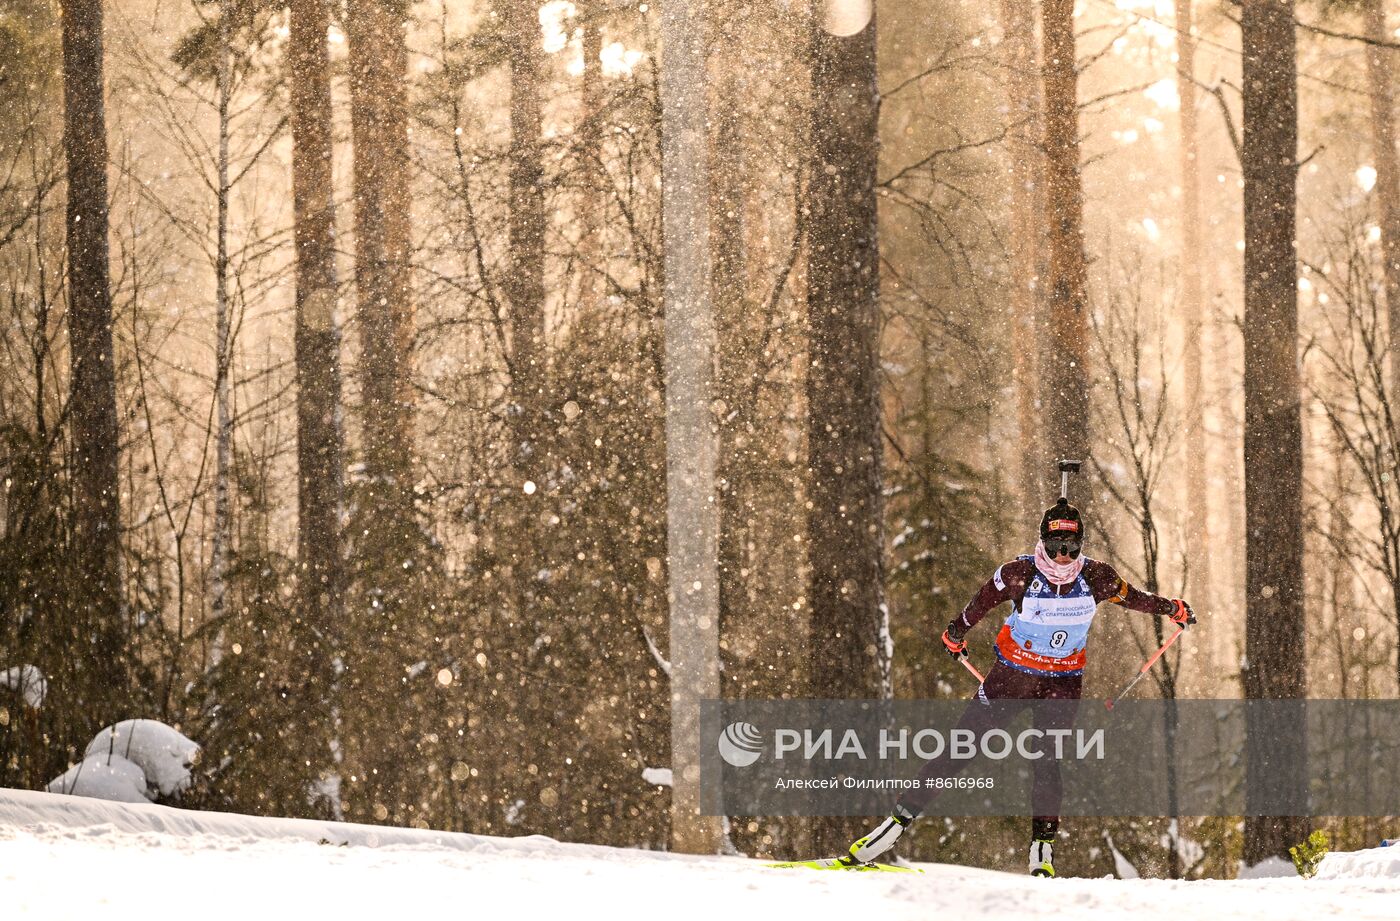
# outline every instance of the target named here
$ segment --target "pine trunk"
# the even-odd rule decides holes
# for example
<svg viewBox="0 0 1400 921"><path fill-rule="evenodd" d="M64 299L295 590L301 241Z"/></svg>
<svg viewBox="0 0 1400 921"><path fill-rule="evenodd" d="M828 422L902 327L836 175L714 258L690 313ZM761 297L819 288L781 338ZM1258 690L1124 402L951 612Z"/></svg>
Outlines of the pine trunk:
<svg viewBox="0 0 1400 921"><path fill-rule="evenodd" d="M512 399L519 414L515 435L519 461L526 476L535 479L544 475L540 457L550 409L547 394L547 358L545 347L544 242L546 221L544 211L540 92L542 45L537 3L524 0L509 0L506 5L508 64L510 76L510 204L509 239L511 270L505 287L510 306Z"/></svg>
<svg viewBox="0 0 1400 921"><path fill-rule="evenodd" d="M1190 582L1198 611L1210 610L1211 586L1210 504L1207 487L1207 472L1210 467L1205 436L1204 361L1206 326L1204 320L1202 267L1206 261L1202 243L1197 98L1194 76L1196 43L1194 32L1193 0L1176 0L1178 64L1177 85L1179 100L1179 163L1182 194L1180 219L1182 228L1180 264L1181 298L1181 321L1184 333L1186 476L1185 536Z"/></svg>
<svg viewBox="0 0 1400 921"><path fill-rule="evenodd" d="M1385 295L1391 351L1389 382L1392 394L1400 394L1400 165L1397 161L1393 77L1394 49L1385 45L1393 40L1388 30L1383 0L1365 0L1366 34L1375 42L1365 47L1371 115L1371 134L1376 173L1375 193L1381 234Z"/></svg>
<svg viewBox="0 0 1400 921"><path fill-rule="evenodd" d="M64 146L67 163L67 227L69 304L70 406L72 433L73 547L81 597L75 602L76 616L71 637L81 648L73 652L83 663L84 680L73 691L75 711L84 713L97 728L121 716L130 691L126 666L127 629L123 621L118 456L119 450L108 246L107 150L104 98L102 0L64 0L61 7L64 86Z"/></svg>
<svg viewBox="0 0 1400 921"><path fill-rule="evenodd" d="M718 506L715 493L717 443L712 426L713 365L716 335L710 286L709 196L706 156L705 35L703 15L688 4L666 3L661 10L662 63L660 85L662 125L667 521L671 672L672 814L672 848L683 853L717 853L721 838L719 819L701 814L699 780L700 700L719 697L718 642Z"/></svg>
<svg viewBox="0 0 1400 921"><path fill-rule="evenodd" d="M1385 44L1391 42L1383 0L1365 0L1366 32L1374 43L1366 45L1366 66L1369 88L1376 181L1375 189L1380 228L1390 359L1388 380L1391 402L1400 399L1400 162L1397 162L1393 78L1394 49ZM1400 593L1393 592L1396 627L1400 632ZM1400 644L1397 644L1395 673L1400 682Z"/></svg>
<svg viewBox="0 0 1400 921"><path fill-rule="evenodd" d="M813 45L812 167L809 188L810 227L808 264L809 362L807 388L812 507L808 525L812 633L825 639L813 649L813 696L881 697L888 684L888 667L883 638L880 405L877 212L875 190L878 149L874 20L861 33L843 38L818 30Z"/></svg>
<svg viewBox="0 0 1400 921"><path fill-rule="evenodd" d="M583 35L582 111L578 128L581 181L580 212L582 230L580 244L582 274L579 312L586 322L594 322L603 304L606 288L603 274L606 263L606 246L603 238L608 197L606 186L608 178L603 166L605 87L601 64L602 39L601 4L587 3L579 6L584 18Z"/></svg>
<svg viewBox="0 0 1400 921"><path fill-rule="evenodd" d="M1045 214L1042 201L1045 174L1041 143L1042 122L1038 56L1035 41L1035 7L1030 0L1001 0L999 8L1002 24L1010 129L1007 152L1010 191L1011 257L1010 265L1011 317L1014 341L1029 344L1039 340L1036 319L1042 310L1042 252ZM1044 499L1043 483L1049 467L1041 439L1036 349L1025 347L1013 349L1012 368L1019 454L1015 487L1022 517L1038 515Z"/></svg>
<svg viewBox="0 0 1400 921"><path fill-rule="evenodd" d="M415 399L411 387L413 332L409 249L410 203L406 93L407 82L404 9L401 0L351 0L347 20L349 32L356 244L355 267L361 349L361 381L365 468L377 519L401 528L412 518L413 477L412 446Z"/></svg>
<svg viewBox="0 0 1400 921"><path fill-rule="evenodd" d="M415 402L411 389L413 322L410 286L408 148L406 97L405 4L400 0L351 0L348 11L356 243L355 250L364 483L356 492L357 513L365 526L355 528L356 607L347 615L350 625L343 689L347 771L359 778L345 794L351 820L406 822L423 779L409 764L415 715L411 693L404 688L402 666L429 615L424 599L412 593L427 561L418 558L422 543L414 508L413 425Z"/></svg>
<svg viewBox="0 0 1400 921"><path fill-rule="evenodd" d="M1246 640L1245 697L1253 699L1287 699L1305 696L1302 463L1295 242L1297 147L1297 84L1293 2L1289 0L1245 0L1242 9L1243 74L1244 268L1244 346L1246 557ZM1301 790L1306 776L1306 741L1302 734L1251 731L1247 749L1246 804L1272 789ZM1285 857L1289 846L1302 840L1304 825L1297 817L1251 816L1245 822L1244 860L1251 865L1271 856Z"/></svg>
<svg viewBox="0 0 1400 921"><path fill-rule="evenodd" d="M717 367L720 403L718 480L720 501L719 574L720 633L722 656L731 630L743 620L747 584L744 547L748 534L747 489L753 408L748 395L755 369L747 345L755 341L751 325L754 315L747 297L745 237L746 178L741 115L740 76L732 61L743 40L742 10L735 3L713 2L707 8L713 40L709 50L709 191L713 297L719 344L726 358ZM728 681L743 680L732 659L725 661L725 674Z"/></svg>
<svg viewBox="0 0 1400 921"><path fill-rule="evenodd" d="M880 698L890 696L888 633L882 588L881 416L879 350L879 294L876 186L878 155L878 87L876 79L876 25L873 18L863 30L852 36L835 36L818 27L813 37L808 279L809 360L806 385L811 506L808 517L809 592L812 645L809 656L810 696L817 698ZM823 850L849 845L850 822L817 822L812 845Z"/></svg>
<svg viewBox="0 0 1400 921"><path fill-rule="evenodd" d="M318 700L333 705L334 659L342 655L345 580L340 521L344 505L344 438L341 422L340 330L338 321L332 162L333 158L332 102L327 35L330 18L326 0L292 0L290 8L289 62L293 142L292 175L296 254L295 353L297 380L297 419L299 608L313 638L304 650L306 675Z"/></svg>
<svg viewBox="0 0 1400 921"><path fill-rule="evenodd" d="M1083 195L1080 166L1074 0L1046 0L1042 6L1044 113L1044 155L1046 159L1046 197L1050 266L1038 389L1046 404L1043 408L1050 459L1069 457L1087 460L1090 443L1087 264L1083 236ZM1055 468L1047 464L1047 481Z"/></svg>

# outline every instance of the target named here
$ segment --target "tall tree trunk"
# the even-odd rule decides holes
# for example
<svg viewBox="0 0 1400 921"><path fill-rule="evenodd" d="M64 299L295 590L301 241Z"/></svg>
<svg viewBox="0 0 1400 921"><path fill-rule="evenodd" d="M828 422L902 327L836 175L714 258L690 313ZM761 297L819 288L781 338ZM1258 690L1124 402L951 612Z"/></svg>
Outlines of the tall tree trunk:
<svg viewBox="0 0 1400 921"><path fill-rule="evenodd" d="M232 12L230 0L220 0L219 9L217 83L218 130L216 196L216 270L215 287L216 364L214 382L216 409L215 465L214 486L215 505L210 565L210 614L216 623L222 621L227 605L227 574L232 528L229 489L233 427L231 400L231 330L228 293L229 133L229 108L231 92L232 66L229 33ZM176 635L183 639L183 618Z"/></svg>
<svg viewBox="0 0 1400 921"><path fill-rule="evenodd" d="M356 498L365 528L358 529L355 561L361 600L349 617L356 626L345 647L350 654L343 679L347 729L344 740L352 773L359 777L346 796L353 820L408 821L420 780L407 764L415 745L404 729L415 722L411 689L405 687L400 663L417 652L418 629L426 618L425 601L411 594L426 561L417 559L423 548L414 510L413 422L415 402L411 389L413 322L410 286L408 148L406 102L405 0L350 0L347 19L351 92L356 243L355 266L360 343L362 439L365 481Z"/></svg>
<svg viewBox="0 0 1400 921"><path fill-rule="evenodd" d="M807 527L811 636L821 638L810 650L811 696L822 698L879 698L890 696L889 632L882 588L881 418L879 348L879 261L876 195L879 97L876 76L876 26L873 11L869 23L854 35L836 36L817 25L812 40L812 100L808 275L809 359L806 385L811 508ZM815 825L813 846L824 850L848 844L849 823L836 821Z"/></svg>
<svg viewBox="0 0 1400 921"><path fill-rule="evenodd" d="M510 205L509 236L511 271L506 286L510 306L512 399L519 416L515 436L519 460L527 476L542 477L540 452L550 409L547 394L547 359L545 348L544 245L545 225L541 139L541 108L539 88L543 55L538 3L533 0L506 0L506 15L510 87Z"/></svg>
<svg viewBox="0 0 1400 921"><path fill-rule="evenodd" d="M713 2L706 5L711 37L708 65L709 112L708 157L713 300L720 346L726 359L718 364L717 394L723 407L719 421L719 458L720 524L719 545L721 656L726 650L731 628L742 619L748 579L744 575L744 547L748 533L746 457L751 454L753 410L748 394L755 368L747 345L755 341L751 325L754 314L746 297L745 209L747 180L741 123L740 73L733 63L745 33L742 4ZM731 657L725 660L725 678L731 683L744 680Z"/></svg>
<svg viewBox="0 0 1400 921"><path fill-rule="evenodd" d="M1391 359L1389 379L1392 394L1400 395L1400 165L1397 161L1393 77L1394 49L1385 46L1392 38L1387 28L1384 0L1365 0L1366 34L1375 42L1365 46L1366 64L1370 101L1372 142L1376 173L1375 192L1378 206Z"/></svg>
<svg viewBox="0 0 1400 921"><path fill-rule="evenodd" d="M1186 534L1188 562L1198 609L1208 610L1211 593L1210 505L1207 487L1208 464L1204 412L1204 352L1207 327L1204 321L1202 266L1205 262L1202 237L1197 99L1193 68L1196 48L1193 18L1193 0L1176 0L1176 16L1178 59L1177 84L1179 99L1179 166L1182 191L1180 275L1181 285L1181 321L1184 328L1186 401Z"/></svg>
<svg viewBox="0 0 1400 921"><path fill-rule="evenodd" d="M406 95L405 7L403 0L351 0L348 13L356 238L355 267L361 347L365 472L372 485L372 503L393 528L405 528L412 517L414 398L411 386L413 323L410 283L410 205Z"/></svg>
<svg viewBox="0 0 1400 921"><path fill-rule="evenodd" d="M883 634L880 405L877 213L875 191L878 152L875 23L873 17L864 30L843 38L818 29L813 39L812 156L809 190L808 298L810 357L807 387L812 503L808 526L813 634L827 638L813 650L813 694L843 697L881 697L889 685Z"/></svg>
<svg viewBox="0 0 1400 921"><path fill-rule="evenodd" d="M582 41L583 62L582 85L582 110L578 132L582 195L579 204L582 227L580 249L584 263L579 312L590 323L602 306L605 290L602 272L604 268L606 250L603 237L608 196L606 192L607 175L602 162L606 96L601 64L602 38L602 3L580 3L580 11L584 19Z"/></svg>
<svg viewBox="0 0 1400 921"><path fill-rule="evenodd" d="M1390 359L1388 378L1391 406L1400 400L1400 165L1397 161L1393 79L1394 49L1385 44L1393 40L1388 30L1384 0L1365 0L1366 33L1374 42L1366 46L1366 66L1369 89L1376 178L1375 190L1379 214ZM1392 591L1396 625L1400 631L1400 592ZM1400 644L1397 644L1395 673L1400 682Z"/></svg>
<svg viewBox="0 0 1400 921"><path fill-rule="evenodd" d="M122 714L129 689L126 665L127 630L123 622L118 457L119 448L108 249L107 162L104 97L102 0L63 0L62 35L64 82L64 145L67 161L67 223L70 362L70 400L72 427L74 549L81 599L71 638L82 647L72 653L84 663L85 680L74 689L75 707L100 727Z"/></svg>
<svg viewBox="0 0 1400 921"><path fill-rule="evenodd" d="M300 614L312 640L302 649L304 671L321 713L327 714L336 704L334 659L342 655L345 580L340 521L344 505L344 438L341 422L340 330L338 321L332 162L333 158L332 99L327 34L330 19L327 0L292 0L288 54L291 72L292 172L296 269L295 356L297 379L298 553L298 594ZM330 767L329 724L324 738L314 740L325 763L312 766L318 770Z"/></svg>
<svg viewBox="0 0 1400 921"><path fill-rule="evenodd" d="M1038 55L1035 40L1035 7L1030 0L999 0L1011 130L1007 143L1008 175L1011 185L1011 310L1014 341L1027 344L1039 341L1036 320L1042 309L1041 249L1044 241L1045 214L1042 203L1045 161L1041 144L1042 121ZM1041 439L1036 349L1021 347L1013 350L1013 398L1016 403L1018 468L1015 483L1022 517L1038 515L1044 499L1043 483L1048 469Z"/></svg>
<svg viewBox="0 0 1400 921"><path fill-rule="evenodd" d="M711 299L705 86L706 36L702 13L686 3L665 3L661 9L661 80L666 399L668 579L670 612L672 787L672 848L683 853L716 853L722 836L718 818L701 815L699 791L700 700L719 697L718 646L718 508L715 498L716 441L711 408L715 329Z"/></svg>
<svg viewBox="0 0 1400 921"><path fill-rule="evenodd" d="M1047 428L1047 446L1053 456L1046 459L1042 482L1051 483L1054 466L1048 462L1057 457L1087 458L1090 438L1087 264L1083 236L1083 195L1080 165L1074 0L1047 0L1042 4L1044 112L1044 154L1046 158L1047 216L1050 256L1049 281L1038 387L1048 404L1041 409Z"/></svg>
<svg viewBox="0 0 1400 921"><path fill-rule="evenodd" d="M1244 686L1246 698L1278 699L1301 698L1305 693L1304 645L1302 447L1298 362L1295 230L1296 211L1297 83L1293 1L1289 0L1244 0L1241 20L1243 55L1244 340L1246 553L1246 659ZM1266 735L1251 725L1247 752L1246 805L1270 790L1301 790L1306 776L1306 741L1302 734L1275 731ZM1244 860L1251 865L1271 856L1286 856L1288 847L1302 839L1303 823L1296 817L1250 816L1245 823Z"/></svg>

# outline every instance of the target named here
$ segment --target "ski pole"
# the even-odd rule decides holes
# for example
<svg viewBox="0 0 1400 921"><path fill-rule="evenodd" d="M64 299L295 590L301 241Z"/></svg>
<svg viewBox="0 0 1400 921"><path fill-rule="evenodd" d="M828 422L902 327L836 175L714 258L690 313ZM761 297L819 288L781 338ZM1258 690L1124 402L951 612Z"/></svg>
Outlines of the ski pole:
<svg viewBox="0 0 1400 921"><path fill-rule="evenodd" d="M1114 697L1105 701L1106 708L1111 711L1116 701L1122 699L1151 668L1155 663L1166 651L1185 631L1187 627L1183 625L1162 644L1144 664L1137 675Z"/></svg>
<svg viewBox="0 0 1400 921"><path fill-rule="evenodd" d="M978 680L979 684L985 683L985 678L971 662L966 653L958 657L963 666Z"/></svg>

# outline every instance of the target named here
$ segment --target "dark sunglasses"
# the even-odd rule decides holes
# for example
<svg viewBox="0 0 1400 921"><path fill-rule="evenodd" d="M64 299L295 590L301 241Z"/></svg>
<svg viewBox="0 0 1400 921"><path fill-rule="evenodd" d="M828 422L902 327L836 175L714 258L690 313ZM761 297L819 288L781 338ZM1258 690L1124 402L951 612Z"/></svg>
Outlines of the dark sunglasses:
<svg viewBox="0 0 1400 921"><path fill-rule="evenodd" d="M1081 551L1081 543L1076 540L1046 540L1045 545L1046 554L1052 559L1061 554L1067 555L1072 559L1077 558Z"/></svg>

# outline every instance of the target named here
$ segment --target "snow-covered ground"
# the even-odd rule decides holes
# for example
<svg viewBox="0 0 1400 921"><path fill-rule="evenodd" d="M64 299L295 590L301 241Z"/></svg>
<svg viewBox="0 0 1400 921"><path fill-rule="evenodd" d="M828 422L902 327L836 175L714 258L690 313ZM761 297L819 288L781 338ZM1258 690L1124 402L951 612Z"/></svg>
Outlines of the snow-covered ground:
<svg viewBox="0 0 1400 921"><path fill-rule="evenodd" d="M314 918L434 921L467 917L660 919L667 918L842 919L1018 919L1055 916L1065 919L1314 919L1333 916L1394 921L1400 914L1400 847L1329 858L1319 878L1188 882L1141 880L1042 880L946 865L927 865L925 875L834 873L774 870L741 858L695 857L560 843L540 837L502 838L197 812L16 790L0 790L0 919L155 921L174 917L250 921Z"/></svg>

